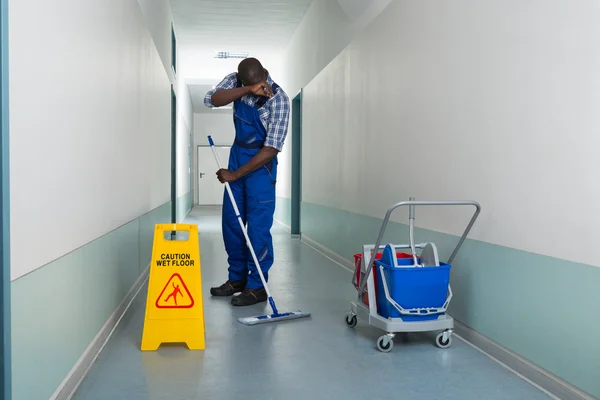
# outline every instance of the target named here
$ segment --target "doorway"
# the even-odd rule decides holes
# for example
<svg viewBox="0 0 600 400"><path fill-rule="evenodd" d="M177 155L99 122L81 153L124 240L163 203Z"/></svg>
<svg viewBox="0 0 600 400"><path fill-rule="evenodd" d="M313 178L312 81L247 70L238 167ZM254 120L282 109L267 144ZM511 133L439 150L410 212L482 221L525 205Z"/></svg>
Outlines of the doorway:
<svg viewBox="0 0 600 400"><path fill-rule="evenodd" d="M1 132L0 149L0 186L1 190L0 197L0 259L0 332L2 339L0 346L0 398L8 400L12 398L11 381L11 351L10 274L10 246L9 237L10 233L9 208L9 120L9 109L8 98L9 94L8 79L8 0L0 0L0 128Z"/></svg>
<svg viewBox="0 0 600 400"><path fill-rule="evenodd" d="M216 176L218 167L210 146L204 145L197 145L198 197L198 206L222 206L223 202L224 189L224 185L220 183ZM228 162L231 146L221 146L215 145L214 149L218 156L221 166L225 168Z"/></svg>
<svg viewBox="0 0 600 400"><path fill-rule="evenodd" d="M177 160L177 154L176 150L177 142L176 138L177 136L177 101L174 89L172 84L171 89L171 223L175 224L177 215L177 195L176 188L177 176L176 172Z"/></svg>
<svg viewBox="0 0 600 400"><path fill-rule="evenodd" d="M291 162L292 166L291 189L291 235L301 235L301 188L302 184L301 169L302 147L302 88L292 101L292 147Z"/></svg>

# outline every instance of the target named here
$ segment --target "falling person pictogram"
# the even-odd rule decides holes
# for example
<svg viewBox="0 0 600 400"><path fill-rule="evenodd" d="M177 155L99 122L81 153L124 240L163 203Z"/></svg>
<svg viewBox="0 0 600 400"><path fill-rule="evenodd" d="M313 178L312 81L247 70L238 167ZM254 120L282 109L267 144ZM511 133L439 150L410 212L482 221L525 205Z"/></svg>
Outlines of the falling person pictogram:
<svg viewBox="0 0 600 400"><path fill-rule="evenodd" d="M183 295L180 289L179 285L175 285L174 281L172 284L174 289L173 290L165 300L166 304L168 302L171 297L173 297L175 304L176 306L177 304L177 294L181 295L183 298Z"/></svg>

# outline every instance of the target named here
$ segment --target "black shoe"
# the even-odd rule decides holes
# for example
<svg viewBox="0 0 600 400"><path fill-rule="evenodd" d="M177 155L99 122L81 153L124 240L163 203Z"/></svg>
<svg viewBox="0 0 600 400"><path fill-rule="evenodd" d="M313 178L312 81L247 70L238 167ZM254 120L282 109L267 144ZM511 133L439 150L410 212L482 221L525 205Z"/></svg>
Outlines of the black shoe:
<svg viewBox="0 0 600 400"><path fill-rule="evenodd" d="M245 288L240 295L236 296L231 299L231 304L235 306L246 306L255 304L267 301L268 297L265 288L255 289L251 289Z"/></svg>
<svg viewBox="0 0 600 400"><path fill-rule="evenodd" d="M211 296L231 296L236 293L242 292L244 289L247 281L233 282L228 281L218 287L214 287L210 289Z"/></svg>

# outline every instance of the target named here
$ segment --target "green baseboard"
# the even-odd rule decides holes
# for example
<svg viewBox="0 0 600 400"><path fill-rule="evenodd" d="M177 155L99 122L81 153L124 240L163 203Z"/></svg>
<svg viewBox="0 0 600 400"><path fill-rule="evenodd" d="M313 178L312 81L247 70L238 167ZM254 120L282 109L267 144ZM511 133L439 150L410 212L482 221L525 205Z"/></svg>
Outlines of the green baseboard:
<svg viewBox="0 0 600 400"><path fill-rule="evenodd" d="M192 199L189 192L185 194L178 197L176 203L176 221L182 221L185 216L189 213L191 209L193 204Z"/></svg>
<svg viewBox="0 0 600 400"><path fill-rule="evenodd" d="M275 219L287 226L291 226L291 200L287 198L277 197L276 202L275 216L274 214Z"/></svg>
<svg viewBox="0 0 600 400"><path fill-rule="evenodd" d="M451 282L454 295L449 311L457 320L585 392L600 399L600 340L600 319L596 318L600 295L600 268L467 239L453 264ZM362 244L375 244L382 220L375 218L309 203L302 203L301 215L302 233L323 246L351 260L353 254L361 252ZM433 242L437 245L441 261L447 260L458 241L458 237L424 229L415 229L415 237L418 242ZM383 243L408 243L408 225L389 223Z"/></svg>
<svg viewBox="0 0 600 400"><path fill-rule="evenodd" d="M90 243L12 282L11 286L12 296L12 370L13 400L49 399L76 363L150 262L155 224L170 222L171 207L169 202L102 236Z"/></svg>

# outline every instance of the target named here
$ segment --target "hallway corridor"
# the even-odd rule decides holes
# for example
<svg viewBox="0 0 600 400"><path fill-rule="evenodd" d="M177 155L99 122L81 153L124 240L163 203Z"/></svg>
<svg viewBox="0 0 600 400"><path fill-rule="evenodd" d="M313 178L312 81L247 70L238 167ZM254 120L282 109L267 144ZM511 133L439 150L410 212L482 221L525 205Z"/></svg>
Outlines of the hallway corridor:
<svg viewBox="0 0 600 400"><path fill-rule="evenodd" d="M199 224L206 336L206 351L190 351L181 346L164 345L156 352L141 352L139 348L142 332L147 285L142 288L74 396L78 400L167 400L202 399L229 400L246 398L275 400L294 399L356 399L465 400L474 399L497 400L541 400L549 397L456 337L450 349L442 350L433 345L432 338L426 335L411 335L406 343L398 340L391 354L380 353L375 348L375 340L381 332L360 322L356 329L349 329L343 320L355 295L350 272L288 234L281 225L274 225L275 263L271 277L271 290L280 310L304 310L313 312L312 318L249 327L238 323L237 317L269 313L267 304L245 308L232 308L228 299L212 299L209 293L210 286L222 283L226 276L226 256L221 238L219 209L195 207L184 222Z"/></svg>

